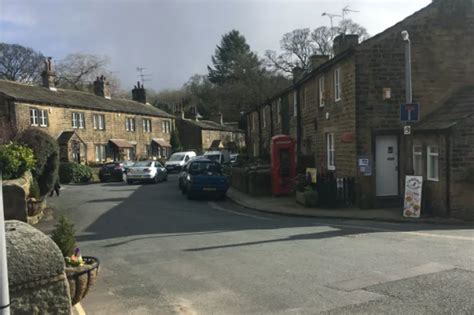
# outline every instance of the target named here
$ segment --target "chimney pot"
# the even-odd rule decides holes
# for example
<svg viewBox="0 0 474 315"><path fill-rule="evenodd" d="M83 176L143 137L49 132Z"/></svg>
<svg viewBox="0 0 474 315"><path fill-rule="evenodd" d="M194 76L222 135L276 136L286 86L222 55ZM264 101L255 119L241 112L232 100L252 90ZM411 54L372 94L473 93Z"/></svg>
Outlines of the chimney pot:
<svg viewBox="0 0 474 315"><path fill-rule="evenodd" d="M142 84L141 86L139 81L137 81L137 84L132 91L132 99L135 101L140 102L146 104L147 100L146 99L146 90L145 90L143 85Z"/></svg>
<svg viewBox="0 0 474 315"><path fill-rule="evenodd" d="M106 78L102 75L99 77L97 77L96 81L93 82L94 92L95 95L111 99L110 87L109 84L106 80Z"/></svg>

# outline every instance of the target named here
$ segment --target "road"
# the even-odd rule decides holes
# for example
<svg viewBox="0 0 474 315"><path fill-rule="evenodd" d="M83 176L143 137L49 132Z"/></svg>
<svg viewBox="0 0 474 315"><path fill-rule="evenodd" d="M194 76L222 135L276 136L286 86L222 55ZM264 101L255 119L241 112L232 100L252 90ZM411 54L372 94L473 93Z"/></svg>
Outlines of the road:
<svg viewBox="0 0 474 315"><path fill-rule="evenodd" d="M370 221L340 220L281 216L262 213L241 208L229 201L197 200L189 201L178 191L176 176L171 176L168 182L151 185L127 185L120 183L66 186L60 197L50 199L50 203L76 223L77 239L83 255L98 256L101 261L100 275L97 284L83 301L82 306L88 314L380 314L466 314L474 312L474 232L473 226L453 226L387 223Z"/></svg>

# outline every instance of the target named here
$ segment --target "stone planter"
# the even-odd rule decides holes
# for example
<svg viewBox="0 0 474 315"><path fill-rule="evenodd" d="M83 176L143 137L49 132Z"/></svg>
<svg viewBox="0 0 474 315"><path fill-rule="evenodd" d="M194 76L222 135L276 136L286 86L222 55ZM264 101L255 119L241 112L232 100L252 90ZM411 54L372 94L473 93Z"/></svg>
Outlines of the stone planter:
<svg viewBox="0 0 474 315"><path fill-rule="evenodd" d="M318 205L318 193L315 191L303 191L305 192L296 191L296 199L297 203L304 205L306 207L317 207Z"/></svg>
<svg viewBox="0 0 474 315"><path fill-rule="evenodd" d="M83 257L85 264L77 267L67 266L65 272L69 283L71 299L71 304L74 305L81 301L87 294L91 286L95 284L98 275L99 265L100 264L98 259L94 257Z"/></svg>
<svg viewBox="0 0 474 315"><path fill-rule="evenodd" d="M34 198L29 198L27 201L28 216L33 217L31 216L36 216L42 212L44 208L44 201L42 200L38 200Z"/></svg>

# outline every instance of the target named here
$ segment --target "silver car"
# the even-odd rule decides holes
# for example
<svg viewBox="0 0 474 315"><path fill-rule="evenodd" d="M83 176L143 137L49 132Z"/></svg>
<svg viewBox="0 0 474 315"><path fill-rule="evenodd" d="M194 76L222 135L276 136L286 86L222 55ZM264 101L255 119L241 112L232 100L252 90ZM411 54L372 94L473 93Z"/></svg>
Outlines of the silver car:
<svg viewBox="0 0 474 315"><path fill-rule="evenodd" d="M131 184L135 182L152 182L157 183L161 181L166 181L168 175L167 171L160 162L156 161L141 161L134 163L134 165L128 168L126 179L128 184Z"/></svg>

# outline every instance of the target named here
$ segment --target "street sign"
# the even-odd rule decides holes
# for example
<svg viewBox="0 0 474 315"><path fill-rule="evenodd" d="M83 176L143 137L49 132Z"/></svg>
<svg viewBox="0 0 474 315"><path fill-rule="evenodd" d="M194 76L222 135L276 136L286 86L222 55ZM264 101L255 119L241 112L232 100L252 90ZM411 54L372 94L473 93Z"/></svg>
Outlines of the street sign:
<svg viewBox="0 0 474 315"><path fill-rule="evenodd" d="M403 129L404 131L404 135L410 135L411 133L411 126L407 125L408 126L404 126Z"/></svg>
<svg viewBox="0 0 474 315"><path fill-rule="evenodd" d="M400 121L403 122L415 122L419 121L419 104L417 103L412 103L410 104L401 104L400 107Z"/></svg>

